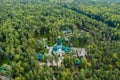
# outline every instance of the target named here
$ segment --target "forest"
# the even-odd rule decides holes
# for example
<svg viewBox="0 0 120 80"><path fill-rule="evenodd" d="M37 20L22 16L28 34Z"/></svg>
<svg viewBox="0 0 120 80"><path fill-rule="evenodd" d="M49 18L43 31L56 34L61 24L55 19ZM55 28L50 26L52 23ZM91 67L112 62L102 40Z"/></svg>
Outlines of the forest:
<svg viewBox="0 0 120 80"><path fill-rule="evenodd" d="M62 0L0 0L0 80L2 80L1 76L4 76L10 78L10 80L120 80L120 1L118 0ZM64 59L62 63L61 62L61 67L54 66L40 65L39 61L37 58L37 53L45 52L43 53L48 55L48 51L45 48L44 42L40 42L43 38L47 38L46 42L48 46L53 46L56 42L57 36L61 36L63 44L69 46L71 43L73 47L84 48L86 49L87 53L86 59L79 57L72 57L73 52L70 52L64 55ZM71 29L72 33L70 35L70 41L65 41L63 31ZM54 55L50 57L48 56L43 56L43 61L52 60L54 57L57 62L58 60L58 56ZM79 59L81 64L75 65L74 61Z"/></svg>

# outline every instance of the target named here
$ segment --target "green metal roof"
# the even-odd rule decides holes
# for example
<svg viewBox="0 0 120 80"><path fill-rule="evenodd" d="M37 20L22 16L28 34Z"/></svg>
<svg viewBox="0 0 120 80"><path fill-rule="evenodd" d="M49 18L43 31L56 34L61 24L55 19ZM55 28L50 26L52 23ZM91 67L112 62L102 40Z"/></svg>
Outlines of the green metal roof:
<svg viewBox="0 0 120 80"><path fill-rule="evenodd" d="M70 33L72 32L72 30L66 30L62 32L65 33L63 34Z"/></svg>
<svg viewBox="0 0 120 80"><path fill-rule="evenodd" d="M79 65L80 64L80 60L78 59L75 60L75 65Z"/></svg>
<svg viewBox="0 0 120 80"><path fill-rule="evenodd" d="M51 51L55 52L59 51L57 50L60 49L64 52L66 52L72 49L71 48L71 47L62 46L62 41L59 37L57 40L57 43L54 47L53 45L53 50Z"/></svg>
<svg viewBox="0 0 120 80"><path fill-rule="evenodd" d="M43 58L43 54L37 54L37 56L38 60L42 60Z"/></svg>
<svg viewBox="0 0 120 80"><path fill-rule="evenodd" d="M70 47L62 46L61 49L62 51L66 52L72 50ZM59 49L58 46L53 46L53 50L51 51L55 52Z"/></svg>
<svg viewBox="0 0 120 80"><path fill-rule="evenodd" d="M62 45L62 41L59 37L57 40L57 44L58 46Z"/></svg>
<svg viewBox="0 0 120 80"><path fill-rule="evenodd" d="M0 73L4 72L5 73L9 72L7 71L9 70L5 67L0 67Z"/></svg>

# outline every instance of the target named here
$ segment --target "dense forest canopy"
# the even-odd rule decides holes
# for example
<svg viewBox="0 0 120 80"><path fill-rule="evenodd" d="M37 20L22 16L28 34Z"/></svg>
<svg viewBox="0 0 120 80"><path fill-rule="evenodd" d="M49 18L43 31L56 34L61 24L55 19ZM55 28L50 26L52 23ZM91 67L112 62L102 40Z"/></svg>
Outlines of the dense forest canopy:
<svg viewBox="0 0 120 80"><path fill-rule="evenodd" d="M120 0L0 0L0 70L4 67L5 64L9 65L11 68L8 69L8 72L3 71L3 72L0 71L0 75L3 75L7 77L11 77L14 80L54 80L52 79L61 80L119 80L120 78L120 21ZM53 46L56 42L57 36L61 36L63 44L69 46L70 42L75 47L83 48L83 47L87 50L87 54L86 59L79 57L78 58L70 56L75 53L69 53L65 56L60 68L54 66L48 67L47 65L41 66L37 58L37 53L43 52L46 54L49 52L45 50L43 42L38 42L44 38L48 38L46 42L49 46ZM73 34L69 36L71 40L69 42L64 40L62 30L71 30ZM55 59L57 62L58 56L54 55L55 56L48 57L44 56L44 60L43 61ZM78 59L80 60L80 64L76 66L73 62Z"/></svg>

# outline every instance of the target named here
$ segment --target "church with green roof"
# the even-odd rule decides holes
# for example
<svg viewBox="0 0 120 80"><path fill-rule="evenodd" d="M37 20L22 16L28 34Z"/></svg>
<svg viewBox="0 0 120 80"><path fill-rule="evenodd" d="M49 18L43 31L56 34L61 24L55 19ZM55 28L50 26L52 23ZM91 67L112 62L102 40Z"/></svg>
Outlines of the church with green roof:
<svg viewBox="0 0 120 80"><path fill-rule="evenodd" d="M57 40L57 42L52 48L52 53L54 54L58 54L56 55L62 56L62 54L64 54L69 51L73 49L70 47L63 46L62 41L60 37L60 35Z"/></svg>

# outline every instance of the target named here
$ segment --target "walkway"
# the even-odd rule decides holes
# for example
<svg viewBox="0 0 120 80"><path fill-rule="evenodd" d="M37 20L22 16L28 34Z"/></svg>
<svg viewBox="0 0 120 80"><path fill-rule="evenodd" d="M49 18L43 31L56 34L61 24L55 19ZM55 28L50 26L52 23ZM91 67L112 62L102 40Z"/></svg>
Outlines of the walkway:
<svg viewBox="0 0 120 80"><path fill-rule="evenodd" d="M54 60L51 62L48 61L47 64L49 66L56 66L60 67L62 62L64 58L65 57L59 57L58 60L58 62L57 62ZM45 65L47 63L41 62L38 63L41 65Z"/></svg>

